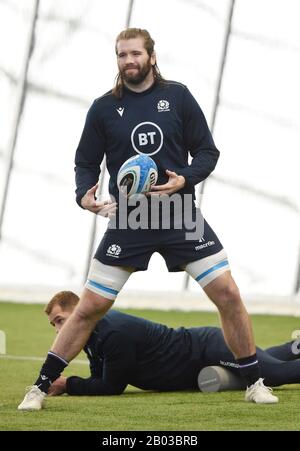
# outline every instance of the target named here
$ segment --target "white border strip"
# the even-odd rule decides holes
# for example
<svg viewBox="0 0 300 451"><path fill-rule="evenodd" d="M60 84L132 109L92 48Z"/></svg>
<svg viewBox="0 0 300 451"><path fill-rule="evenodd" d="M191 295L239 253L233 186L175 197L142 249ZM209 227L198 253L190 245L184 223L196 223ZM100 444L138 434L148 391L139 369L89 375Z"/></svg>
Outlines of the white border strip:
<svg viewBox="0 0 300 451"><path fill-rule="evenodd" d="M5 354L7 355L0 355L0 358L11 360L31 361L37 361L41 362L45 361L45 358L40 357L28 356L21 356L9 355ZM74 360L71 363L87 365L89 364L89 362L84 360L78 359Z"/></svg>

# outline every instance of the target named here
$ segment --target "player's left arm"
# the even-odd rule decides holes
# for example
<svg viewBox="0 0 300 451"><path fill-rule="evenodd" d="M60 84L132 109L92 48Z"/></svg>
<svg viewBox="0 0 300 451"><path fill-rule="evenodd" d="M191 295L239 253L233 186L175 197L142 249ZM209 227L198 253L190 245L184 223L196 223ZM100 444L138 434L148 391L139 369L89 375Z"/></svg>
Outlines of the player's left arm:
<svg viewBox="0 0 300 451"><path fill-rule="evenodd" d="M181 175L179 175L175 172L166 169L166 173L169 178L167 183L162 185L156 185L152 186L151 191L152 192L145 193L149 196L159 195L166 194L170 195L178 191L183 188L186 182L185 177Z"/></svg>
<svg viewBox="0 0 300 451"><path fill-rule="evenodd" d="M178 191L187 185L194 186L208 177L215 167L219 157L219 152L215 145L204 115L199 105L187 88L185 88L182 104L183 134L184 147L189 151L192 157L192 164L180 169L175 172L168 170L166 172L169 178L167 183L163 185L156 185L152 187L150 195L172 194Z"/></svg>
<svg viewBox="0 0 300 451"><path fill-rule="evenodd" d="M192 161L191 164L181 169L177 170L177 174L183 176L185 179L185 183L193 186L201 182L207 178L214 169L218 160L220 153L215 144L203 113L199 105L188 89L186 87L185 90L183 100L183 135L185 148L188 150L192 157Z"/></svg>

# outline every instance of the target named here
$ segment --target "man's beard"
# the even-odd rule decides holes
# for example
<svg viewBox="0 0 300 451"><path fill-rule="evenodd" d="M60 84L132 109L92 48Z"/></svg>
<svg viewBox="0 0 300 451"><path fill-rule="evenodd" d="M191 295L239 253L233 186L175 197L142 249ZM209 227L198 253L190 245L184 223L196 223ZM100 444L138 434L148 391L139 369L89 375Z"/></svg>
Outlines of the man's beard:
<svg viewBox="0 0 300 451"><path fill-rule="evenodd" d="M127 65L120 73L123 80L124 81L129 84L136 85L140 84L141 83L145 80L149 73L152 69L152 66L150 62L150 57L149 60L141 67L138 65ZM128 74L126 69L138 69L137 73L133 74Z"/></svg>

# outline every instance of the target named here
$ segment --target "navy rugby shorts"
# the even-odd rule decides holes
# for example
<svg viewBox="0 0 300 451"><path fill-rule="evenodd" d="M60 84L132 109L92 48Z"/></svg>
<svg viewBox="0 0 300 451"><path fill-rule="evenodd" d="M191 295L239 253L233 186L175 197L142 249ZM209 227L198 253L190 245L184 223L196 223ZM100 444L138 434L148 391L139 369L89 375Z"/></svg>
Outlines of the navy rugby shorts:
<svg viewBox="0 0 300 451"><path fill-rule="evenodd" d="M147 269L151 257L154 252L160 253L166 262L167 267L170 272L182 271L182 266L220 252L223 248L217 236L208 223L204 219L204 234L191 240L186 238L186 230L182 229L160 230L150 230L140 229L136 230L128 229L107 229L97 250L94 257L102 263L108 265L123 266L135 268L136 271L142 271Z"/></svg>

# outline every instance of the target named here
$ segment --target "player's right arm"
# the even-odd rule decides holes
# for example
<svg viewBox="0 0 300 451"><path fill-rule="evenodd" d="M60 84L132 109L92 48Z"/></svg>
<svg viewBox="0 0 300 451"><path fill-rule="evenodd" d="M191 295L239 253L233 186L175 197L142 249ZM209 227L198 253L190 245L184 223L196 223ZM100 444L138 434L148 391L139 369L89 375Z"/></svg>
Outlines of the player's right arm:
<svg viewBox="0 0 300 451"><path fill-rule="evenodd" d="M98 183L87 191L81 200L81 204L82 208L86 209L96 214L100 214L102 216L107 217L115 213L117 204L111 200L107 200L99 202L96 198L96 194L98 187Z"/></svg>
<svg viewBox="0 0 300 451"><path fill-rule="evenodd" d="M100 173L100 166L104 156L105 150L105 138L101 123L99 112L99 106L95 101L88 112L85 124L75 156L75 169L76 191L76 200L79 206L92 212L98 214L105 216L114 211L115 205L109 201L97 202L96 195L98 181Z"/></svg>

